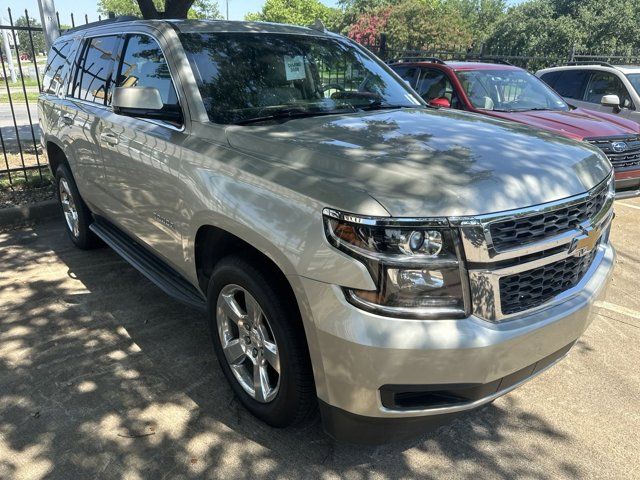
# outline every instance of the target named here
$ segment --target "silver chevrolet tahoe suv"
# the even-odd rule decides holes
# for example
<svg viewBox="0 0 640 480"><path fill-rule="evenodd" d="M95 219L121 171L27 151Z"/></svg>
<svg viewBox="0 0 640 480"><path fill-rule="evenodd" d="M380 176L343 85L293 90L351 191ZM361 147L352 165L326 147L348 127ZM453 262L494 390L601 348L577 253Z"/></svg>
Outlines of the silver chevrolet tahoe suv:
<svg viewBox="0 0 640 480"><path fill-rule="evenodd" d="M327 433L350 442L378 442L414 435L505 394L560 360L588 326L593 304L606 287L615 259L608 239L614 195L611 164L596 148L525 127L467 113L430 108L381 61L357 44L319 28L241 22L112 20L68 31L52 45L39 104L43 148L47 154L71 240L82 249L105 242L168 294L208 314L215 354L235 394L249 411L272 426L283 427L304 420L319 409Z"/></svg>

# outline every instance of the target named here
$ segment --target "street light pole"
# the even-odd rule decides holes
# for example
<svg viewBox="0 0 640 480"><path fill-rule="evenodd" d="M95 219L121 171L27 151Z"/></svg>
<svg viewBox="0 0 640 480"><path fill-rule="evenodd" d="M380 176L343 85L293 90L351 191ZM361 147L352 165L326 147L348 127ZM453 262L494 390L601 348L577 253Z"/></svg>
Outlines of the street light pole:
<svg viewBox="0 0 640 480"><path fill-rule="evenodd" d="M228 22L229 18L229 0L226 0L226 19Z"/></svg>

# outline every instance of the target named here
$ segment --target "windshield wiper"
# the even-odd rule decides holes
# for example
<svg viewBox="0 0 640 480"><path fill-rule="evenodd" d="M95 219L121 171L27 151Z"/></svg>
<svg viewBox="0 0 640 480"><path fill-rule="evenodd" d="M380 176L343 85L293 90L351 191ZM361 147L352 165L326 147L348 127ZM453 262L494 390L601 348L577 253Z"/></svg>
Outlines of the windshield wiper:
<svg viewBox="0 0 640 480"><path fill-rule="evenodd" d="M384 103L380 101L374 101L367 105L357 107L361 110L369 111L372 110L391 109L410 108L414 108L421 107L421 105L417 105L413 106L405 105L394 104Z"/></svg>
<svg viewBox="0 0 640 480"><path fill-rule="evenodd" d="M331 115L352 112L356 110L353 108L349 108L329 110L316 110L312 111L298 108L287 108L278 110L270 114L238 120L233 124L240 125L245 125L265 121L282 119L283 120L288 120L296 118L301 118L326 115Z"/></svg>

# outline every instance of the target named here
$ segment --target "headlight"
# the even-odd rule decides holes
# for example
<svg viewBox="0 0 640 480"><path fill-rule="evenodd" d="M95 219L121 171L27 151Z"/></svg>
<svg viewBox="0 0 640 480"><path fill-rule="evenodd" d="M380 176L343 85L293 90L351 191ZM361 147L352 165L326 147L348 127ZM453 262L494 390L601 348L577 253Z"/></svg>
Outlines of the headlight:
<svg viewBox="0 0 640 480"><path fill-rule="evenodd" d="M364 263L372 276L377 288L373 291L345 289L345 295L348 301L362 309L389 316L430 319L439 318L462 318L468 315L468 279L461 260L460 244L457 231L449 227L448 221L442 218L426 219L393 219L381 217L365 217L347 214L330 209L323 210L326 236L332 245Z"/></svg>

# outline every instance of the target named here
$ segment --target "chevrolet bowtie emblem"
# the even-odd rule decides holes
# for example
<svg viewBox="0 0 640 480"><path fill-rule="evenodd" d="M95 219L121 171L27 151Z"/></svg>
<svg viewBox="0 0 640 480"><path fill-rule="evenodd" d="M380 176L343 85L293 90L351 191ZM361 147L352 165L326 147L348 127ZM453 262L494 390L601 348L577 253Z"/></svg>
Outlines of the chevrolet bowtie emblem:
<svg viewBox="0 0 640 480"><path fill-rule="evenodd" d="M576 256L584 256L593 250L596 246L600 237L601 228L597 227L590 226L586 227L579 227L583 234L574 238L571 243L569 250L570 253Z"/></svg>

